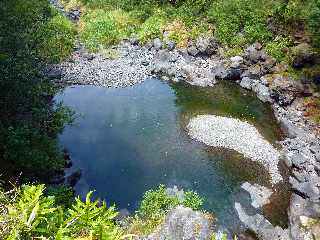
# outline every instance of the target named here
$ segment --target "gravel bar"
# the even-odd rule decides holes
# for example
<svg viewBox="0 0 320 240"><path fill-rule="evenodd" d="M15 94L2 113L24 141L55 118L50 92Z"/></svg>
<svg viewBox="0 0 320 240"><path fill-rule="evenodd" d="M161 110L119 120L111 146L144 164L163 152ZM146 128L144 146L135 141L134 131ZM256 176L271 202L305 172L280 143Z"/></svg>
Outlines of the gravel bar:
<svg viewBox="0 0 320 240"><path fill-rule="evenodd" d="M276 184L283 179L278 169L278 165L280 154L269 142L265 140L263 136L259 133L255 127L246 122L231 118L211 115L200 115L190 120L187 127L191 138L213 147L220 147L234 150L244 155L244 156L260 163L267 168L270 174L272 184Z"/></svg>

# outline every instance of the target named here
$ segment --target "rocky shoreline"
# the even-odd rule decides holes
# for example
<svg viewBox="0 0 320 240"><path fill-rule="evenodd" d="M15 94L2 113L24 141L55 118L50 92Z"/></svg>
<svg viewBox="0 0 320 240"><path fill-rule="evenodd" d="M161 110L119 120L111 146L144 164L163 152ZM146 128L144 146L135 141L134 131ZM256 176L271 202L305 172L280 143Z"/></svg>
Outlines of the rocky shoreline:
<svg viewBox="0 0 320 240"><path fill-rule="evenodd" d="M201 39L187 49L162 49L163 45L158 39L146 46L140 47L135 39L129 39L113 49L120 55L114 59L109 59L100 54L89 54L80 47L68 61L58 65L50 66L47 70L47 75L63 84L91 84L109 87L123 87L135 84L155 76L159 77L165 80L178 81L184 81L192 85L201 86L213 86L217 81L222 80L234 81L242 87L255 92L260 100L271 104L277 119L286 133L288 137L281 142L282 147L281 156L292 173L290 180L293 190L289 212L290 225L289 230L290 239L304 239L307 234L301 224L300 217L316 218L320 216L319 198L320 176L320 143L318 137L314 132L317 126L305 118L299 104L299 98L307 94L305 88L289 77L281 75L281 66L276 65L276 61L267 55L259 44L255 44L249 47L242 56L236 56L228 59L221 56L221 49L215 41L205 41ZM204 43L209 45L200 45Z"/></svg>
<svg viewBox="0 0 320 240"><path fill-rule="evenodd" d="M302 100L304 96L312 96L319 97L319 93L312 91L309 86L293 79L285 73L286 65L277 64L276 60L266 54L261 45L257 43L249 46L241 56L235 56L230 58L224 57L223 48L213 39L206 39L202 38L190 43L186 49L175 49L174 43L164 40L156 39L142 47L138 43L137 39L133 38L122 42L107 53L89 54L79 43L74 53L67 61L61 64L48 66L43 72L58 84L91 84L108 87L126 87L143 81L154 76L173 81L184 81L191 85L202 86L213 86L219 80L233 81L244 88L255 92L260 100L271 104L277 119L288 137L279 143L282 145L281 156L291 173L289 180L292 190L290 205L288 210L289 220L289 228L285 230L274 227L262 216L258 214L251 216L247 215L240 205L236 202L235 206L242 221L263 239L291 239L296 240L309 239L320 236L319 226L314 226L314 220L320 218L320 153L319 126L313 123L304 117ZM303 56L297 56L294 60L294 66L301 66L305 62L319 64L313 53L304 50ZM66 13L67 16L77 20L77 14ZM280 233L276 236L270 234L274 233Z"/></svg>

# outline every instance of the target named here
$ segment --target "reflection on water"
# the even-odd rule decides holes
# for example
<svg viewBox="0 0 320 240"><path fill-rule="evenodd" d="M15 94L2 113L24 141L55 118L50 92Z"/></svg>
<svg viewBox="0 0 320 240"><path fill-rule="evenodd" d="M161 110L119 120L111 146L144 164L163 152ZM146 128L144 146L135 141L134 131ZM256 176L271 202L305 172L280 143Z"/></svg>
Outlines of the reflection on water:
<svg viewBox="0 0 320 240"><path fill-rule="evenodd" d="M66 127L60 138L60 144L69 151L74 165L69 171L81 168L82 176L76 187L76 193L83 196L89 189L96 189L95 195L107 199L108 202L115 202L119 208L126 208L132 211L136 209L142 196L145 191L162 183L171 186L176 185L185 189L193 189L206 198L205 208L215 214L222 225L238 225L237 219L233 209L235 199L248 205L248 195L240 190L241 183L248 180L266 185L268 176L262 167L243 158L240 154L222 149L212 149L189 139L185 132L185 126L189 119L197 114L208 113L237 117L245 119L254 124L267 139L273 142L281 136L269 106L262 103L248 92L226 83L220 83L214 88L194 88L179 84L172 85L156 80L148 80L141 84L122 89L109 89L92 86L82 86L68 87L60 94L56 96L56 101L63 101L65 105L71 107L79 116L73 126Z"/></svg>

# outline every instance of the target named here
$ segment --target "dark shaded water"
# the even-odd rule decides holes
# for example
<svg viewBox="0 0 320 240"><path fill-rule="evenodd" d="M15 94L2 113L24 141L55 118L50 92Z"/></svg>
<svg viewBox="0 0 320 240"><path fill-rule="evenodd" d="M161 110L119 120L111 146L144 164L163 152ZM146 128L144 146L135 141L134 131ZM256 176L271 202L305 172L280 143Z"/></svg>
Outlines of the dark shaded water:
<svg viewBox="0 0 320 240"><path fill-rule="evenodd" d="M190 118L199 114L210 113L219 115L236 117L253 123L266 138L272 142L280 138L280 132L269 106L262 103L252 94L229 83L221 83L213 88L195 88L180 84L171 85L157 80L148 80L141 84L122 89L109 89L92 86L82 86L68 87L60 94L56 96L56 101L62 101L79 115L74 125L66 128L60 138L61 145L69 151L73 162L73 168L67 171L82 170L82 176L76 187L76 193L82 196L89 190L95 189L96 196L104 198L109 202L115 202L119 208L126 208L131 211L136 210L143 194L147 190L157 186L161 183L170 186L176 185L180 188L195 190L205 198L205 208L215 214L222 225L238 225L236 215L233 209L233 205L236 200L248 205L248 194L241 191L240 186L244 181L256 182L268 185L268 175L260 165L254 164L236 152L219 149L212 149L189 139L185 131L185 126Z"/></svg>

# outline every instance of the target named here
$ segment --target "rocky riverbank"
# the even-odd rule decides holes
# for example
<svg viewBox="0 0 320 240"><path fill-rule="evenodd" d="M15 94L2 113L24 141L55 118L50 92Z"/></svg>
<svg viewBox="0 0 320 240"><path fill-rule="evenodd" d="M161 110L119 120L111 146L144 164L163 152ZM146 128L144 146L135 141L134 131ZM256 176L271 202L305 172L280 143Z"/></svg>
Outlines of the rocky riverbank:
<svg viewBox="0 0 320 240"><path fill-rule="evenodd" d="M251 229L258 233L262 239L270 239L271 234L281 232L274 239L295 239L293 240L319 238L320 200L320 154L319 125L313 123L304 117L303 97L308 96L319 97L319 93L313 90L311 86L319 83L317 76L307 81L296 81L287 73L285 64L280 64L274 59L267 55L260 44L252 44L241 56L225 57L223 49L214 39L207 39L201 38L194 42L190 42L186 49L175 49L174 43L164 40L156 39L142 47L138 45L137 39L133 38L127 40L103 53L93 54L89 53L79 44L71 58L61 64L48 66L44 73L59 84L91 84L108 87L125 87L138 83L154 76L173 81L184 81L192 85L203 86L213 86L219 80L233 81L244 88L255 92L260 100L271 104L276 117L288 137L281 142L282 147L281 155L291 172L290 181L292 192L291 202L288 210L289 218L289 226L287 230L280 230L275 228L261 215L248 216L240 204L235 204L241 220ZM295 49L298 54L292 60L292 65L298 67L308 64L319 64L319 60L314 53L308 50L308 45L300 44ZM76 22L80 12L64 13Z"/></svg>

